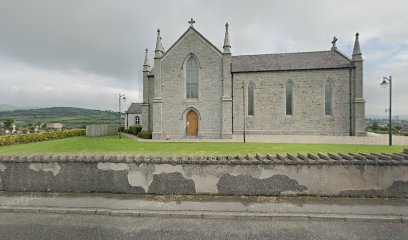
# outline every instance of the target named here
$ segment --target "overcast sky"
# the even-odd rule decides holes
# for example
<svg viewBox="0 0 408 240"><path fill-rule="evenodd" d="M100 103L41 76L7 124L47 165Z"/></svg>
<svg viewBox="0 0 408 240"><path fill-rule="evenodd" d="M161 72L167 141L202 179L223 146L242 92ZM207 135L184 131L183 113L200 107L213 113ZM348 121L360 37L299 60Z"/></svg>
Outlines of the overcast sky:
<svg viewBox="0 0 408 240"><path fill-rule="evenodd" d="M388 90L378 87L383 76L393 75L393 112L397 115L408 115L408 0L298 0L233 1L207 0L158 1L114 0L0 0L0 103L23 107L71 106L105 110L117 110L117 93L125 93L129 99L125 105L142 100L142 68L145 47L150 50L150 59L153 59L156 31L160 27L165 49L172 45L188 27L188 21L192 16L196 21L195 28L222 50L225 22L230 22L230 35L233 55L303 51L330 50L333 35L338 38L338 49L350 56L355 33L359 32L364 61L366 113L386 116L385 109L388 104Z"/></svg>

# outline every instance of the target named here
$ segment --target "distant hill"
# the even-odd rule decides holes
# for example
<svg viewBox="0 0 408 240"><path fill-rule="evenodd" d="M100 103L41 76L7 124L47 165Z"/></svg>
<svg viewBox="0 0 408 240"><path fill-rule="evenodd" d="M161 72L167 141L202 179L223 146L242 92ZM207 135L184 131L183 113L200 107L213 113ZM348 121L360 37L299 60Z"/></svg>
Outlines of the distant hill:
<svg viewBox="0 0 408 240"><path fill-rule="evenodd" d="M9 111L20 110L37 109L37 107L18 107L6 104L1 104L0 102L0 112Z"/></svg>
<svg viewBox="0 0 408 240"><path fill-rule="evenodd" d="M15 120L18 126L26 126L34 124L43 123L61 123L68 127L78 127L89 124L117 123L119 122L118 116L118 112L96 110L79 108L67 107L52 107L50 108L44 108L24 110L2 111L0 113L0 121L3 121L8 118L11 118Z"/></svg>
<svg viewBox="0 0 408 240"><path fill-rule="evenodd" d="M17 109L18 108L10 105L4 104L0 104L0 112L7 111L12 111Z"/></svg>
<svg viewBox="0 0 408 240"><path fill-rule="evenodd" d="M366 119L388 119L388 113L384 113L384 115L366 115ZM408 115L394 115L394 113L392 117L394 121L397 117L400 120L408 120Z"/></svg>

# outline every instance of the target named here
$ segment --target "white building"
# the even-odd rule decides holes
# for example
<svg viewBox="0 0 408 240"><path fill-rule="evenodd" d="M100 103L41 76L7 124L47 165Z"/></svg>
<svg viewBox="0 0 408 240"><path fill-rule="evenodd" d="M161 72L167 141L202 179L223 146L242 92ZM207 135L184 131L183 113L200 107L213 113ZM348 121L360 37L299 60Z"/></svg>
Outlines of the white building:
<svg viewBox="0 0 408 240"><path fill-rule="evenodd" d="M128 129L130 125L131 126L137 125L141 125L142 121L142 104L140 103L131 103L131 104L126 112L125 123L125 128Z"/></svg>

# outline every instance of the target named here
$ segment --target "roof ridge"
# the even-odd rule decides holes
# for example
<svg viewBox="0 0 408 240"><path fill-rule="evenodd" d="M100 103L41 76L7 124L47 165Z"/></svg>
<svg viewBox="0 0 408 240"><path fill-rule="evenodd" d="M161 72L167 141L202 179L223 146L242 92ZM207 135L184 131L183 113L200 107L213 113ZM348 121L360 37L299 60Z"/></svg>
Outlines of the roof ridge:
<svg viewBox="0 0 408 240"><path fill-rule="evenodd" d="M327 52L331 52L331 50L322 50L320 51L311 51L295 52L291 52L275 53L270 53L258 54L254 54L238 55L233 55L233 57L246 56L255 56L272 55L287 55L291 54L308 53L318 53Z"/></svg>

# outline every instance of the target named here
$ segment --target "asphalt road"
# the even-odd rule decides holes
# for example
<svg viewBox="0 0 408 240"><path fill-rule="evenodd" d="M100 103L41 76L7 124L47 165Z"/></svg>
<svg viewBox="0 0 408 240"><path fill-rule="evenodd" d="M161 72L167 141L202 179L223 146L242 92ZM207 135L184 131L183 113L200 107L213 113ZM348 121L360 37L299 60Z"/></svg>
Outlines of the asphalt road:
<svg viewBox="0 0 408 240"><path fill-rule="evenodd" d="M1 212L0 217L0 239L21 240L26 239L32 240L41 239L56 240L73 239L77 240L110 239L126 240L131 239L164 239L168 240L199 239L298 239L306 240L313 239L396 239L407 239L408 233L408 224L395 222L367 221L357 220L353 221L329 220L264 220L230 219L165 218L151 217L133 217L98 215L62 214L18 213L11 213Z"/></svg>

